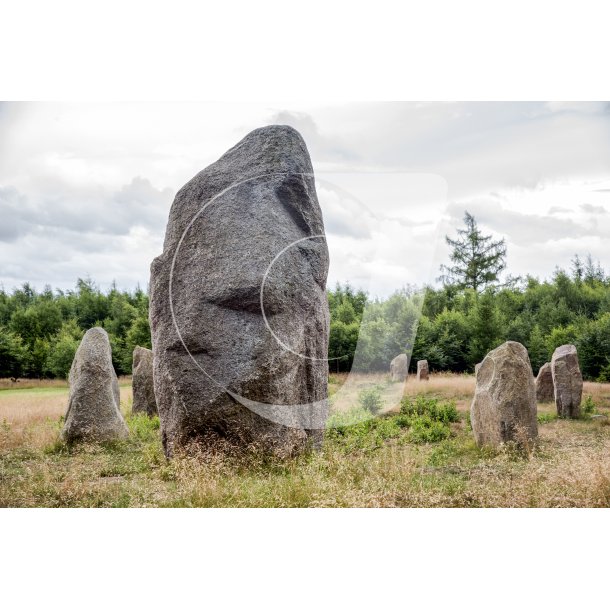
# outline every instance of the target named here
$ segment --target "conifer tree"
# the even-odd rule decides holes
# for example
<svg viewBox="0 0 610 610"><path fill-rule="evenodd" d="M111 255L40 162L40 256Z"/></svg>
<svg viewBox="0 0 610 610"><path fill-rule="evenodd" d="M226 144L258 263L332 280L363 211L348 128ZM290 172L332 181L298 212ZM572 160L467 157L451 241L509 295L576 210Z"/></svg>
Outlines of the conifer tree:
<svg viewBox="0 0 610 610"><path fill-rule="evenodd" d="M446 235L446 243L453 248L450 257L452 265L441 265L441 269L444 273L439 279L446 285L454 285L461 289L470 288L478 292L497 282L500 274L505 268L506 247L504 239L493 241L491 235L483 235L478 228L475 218L466 211L464 217L465 228L458 230L458 236L455 240Z"/></svg>

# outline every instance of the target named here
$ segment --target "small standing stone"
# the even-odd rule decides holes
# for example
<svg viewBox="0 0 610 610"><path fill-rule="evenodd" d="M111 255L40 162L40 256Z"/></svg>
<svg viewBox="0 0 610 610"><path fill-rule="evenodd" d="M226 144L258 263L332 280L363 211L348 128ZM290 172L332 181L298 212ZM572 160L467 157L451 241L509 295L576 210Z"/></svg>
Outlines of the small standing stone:
<svg viewBox="0 0 610 610"><path fill-rule="evenodd" d="M132 413L145 413L150 417L157 415L157 409L154 391L153 374L153 355L151 350L138 346L134 350L133 355L132 380L133 396Z"/></svg>
<svg viewBox="0 0 610 610"><path fill-rule="evenodd" d="M419 381L428 380L429 376L429 368L427 360L420 360L417 364L417 380Z"/></svg>
<svg viewBox="0 0 610 610"><path fill-rule="evenodd" d="M104 329L96 327L86 332L76 352L69 375L69 403L62 432L62 438L69 443L80 441L105 441L121 439L128 436L128 429L120 411L120 397L118 380L112 364L111 348L108 336Z"/></svg>
<svg viewBox="0 0 610 610"><path fill-rule="evenodd" d="M527 350L520 343L509 341L488 353L477 372L475 393L471 408L471 421L475 439L478 445L498 446L502 443L509 441L523 442L526 438L532 440L537 439L537 412L535 384Z"/></svg>
<svg viewBox="0 0 610 610"><path fill-rule="evenodd" d="M553 354L551 364L552 376L554 387L554 395L558 416L565 418L578 418L580 415L580 405L582 396L583 382L582 376L579 365L576 347L573 345L564 345L557 348Z"/></svg>
<svg viewBox="0 0 610 610"><path fill-rule="evenodd" d="M391 361L390 369L391 377L392 381L405 381L408 374L409 360L406 354L400 354Z"/></svg>
<svg viewBox="0 0 610 610"><path fill-rule="evenodd" d="M551 363L545 363L540 369L536 381L536 394L538 402L551 402L554 398L554 388L551 367Z"/></svg>
<svg viewBox="0 0 610 610"><path fill-rule="evenodd" d="M475 364L474 372L475 370L475 377L477 373L480 368L482 363L479 363Z"/></svg>

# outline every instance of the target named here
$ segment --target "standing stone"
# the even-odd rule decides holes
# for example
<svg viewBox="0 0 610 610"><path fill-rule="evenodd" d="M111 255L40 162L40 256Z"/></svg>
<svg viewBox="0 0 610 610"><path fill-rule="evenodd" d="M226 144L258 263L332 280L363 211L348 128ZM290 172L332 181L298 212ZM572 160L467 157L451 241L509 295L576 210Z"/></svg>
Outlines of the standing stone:
<svg viewBox="0 0 610 610"><path fill-rule="evenodd" d="M96 327L86 332L76 352L69 374L69 403L62 432L62 438L69 443L80 441L107 441L128 437L128 429L120 411L120 397L118 381L112 362L111 348L108 336L104 329Z"/></svg>
<svg viewBox="0 0 610 610"><path fill-rule="evenodd" d="M554 388L554 395L558 416L565 418L578 418L580 415L580 408L583 385L583 381L579 365L576 347L573 345L564 345L559 347L554 351L551 362L552 377Z"/></svg>
<svg viewBox="0 0 610 610"><path fill-rule="evenodd" d="M281 456L293 455L312 445L320 446L328 413L327 395L329 320L326 286L329 259L310 157L301 135L291 127L275 125L255 130L179 190L173 202L166 231L163 253L151 264L150 305L155 393L161 422L162 441L167 457L193 443L239 449L248 445Z"/></svg>
<svg viewBox="0 0 610 610"><path fill-rule="evenodd" d="M475 377L477 373L480 368L482 363L479 363L475 364L474 372L475 370Z"/></svg>
<svg viewBox="0 0 610 610"><path fill-rule="evenodd" d="M554 387L551 367L551 363L545 363L540 369L536 381L536 392L537 402L551 402L554 398Z"/></svg>
<svg viewBox="0 0 610 610"><path fill-rule="evenodd" d="M522 442L526 438L532 440L537 438L537 412L535 384L527 350L520 343L508 341L486 355L477 373L475 393L471 407L471 422L477 445L497 446L508 441Z"/></svg>
<svg viewBox="0 0 610 610"><path fill-rule="evenodd" d="M427 360L421 360L417 362L417 380L420 381L424 380L428 380L429 376L429 369Z"/></svg>
<svg viewBox="0 0 610 610"><path fill-rule="evenodd" d="M134 350L133 355L132 378L133 398L132 413L145 413L150 417L157 415L157 409L154 392L153 373L153 355L151 350L138 346Z"/></svg>
<svg viewBox="0 0 610 610"><path fill-rule="evenodd" d="M400 354L391 361L390 368L391 377L392 381L405 381L408 374L409 360L406 354Z"/></svg>

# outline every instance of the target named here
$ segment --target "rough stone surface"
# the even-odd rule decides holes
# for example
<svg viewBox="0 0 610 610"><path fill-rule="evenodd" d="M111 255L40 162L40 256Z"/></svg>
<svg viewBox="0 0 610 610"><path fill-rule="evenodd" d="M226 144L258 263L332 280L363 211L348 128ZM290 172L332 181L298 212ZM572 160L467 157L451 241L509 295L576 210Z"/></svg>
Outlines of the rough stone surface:
<svg viewBox="0 0 610 610"><path fill-rule="evenodd" d="M488 353L482 362L476 376L476 387L471 409L471 421L475 439L478 445L496 446L508 441L515 441L520 443L537 438L537 412L535 384L527 350L520 343L509 341Z"/></svg>
<svg viewBox="0 0 610 610"><path fill-rule="evenodd" d="M554 397L558 415L565 418L578 418L580 415L580 407L582 395L583 381L579 365L576 347L573 345L564 345L559 347L554 351L551 362L551 367L554 390Z"/></svg>
<svg viewBox="0 0 610 610"><path fill-rule="evenodd" d="M406 354L400 354L391 361L390 368L391 377L392 381L404 381L407 377L408 374L409 360Z"/></svg>
<svg viewBox="0 0 610 610"><path fill-rule="evenodd" d="M417 362L417 377L418 381L428 380L429 376L429 369L427 360L421 360Z"/></svg>
<svg viewBox="0 0 610 610"><path fill-rule="evenodd" d="M480 369L482 363L478 363L476 364L475 365L475 377L476 375L477 374L479 369Z"/></svg>
<svg viewBox="0 0 610 610"><path fill-rule="evenodd" d="M157 415L157 407L154 393L153 370L153 355L151 350L138 346L134 349L133 356L132 379L133 396L132 413L145 413L150 417Z"/></svg>
<svg viewBox="0 0 610 610"><path fill-rule="evenodd" d="M551 367L551 363L545 363L539 370L536 380L536 396L538 402L549 402L554 400L554 388Z"/></svg>
<svg viewBox="0 0 610 610"><path fill-rule="evenodd" d="M326 282L329 259L310 157L301 135L291 127L275 125L253 131L214 163L199 173L177 193L170 212L162 254L151 264L150 305L155 391L165 452L168 456L193 442L200 445L215 444L239 448L251 445L283 457L320 444L328 412L327 394L329 314L326 293Z"/></svg>
<svg viewBox="0 0 610 610"><path fill-rule="evenodd" d="M111 348L108 336L104 329L96 327L86 332L76 352L69 375L69 402L62 434L63 439L70 443L81 441L108 441L127 437L128 430L120 411L120 398L118 380L112 364Z"/></svg>

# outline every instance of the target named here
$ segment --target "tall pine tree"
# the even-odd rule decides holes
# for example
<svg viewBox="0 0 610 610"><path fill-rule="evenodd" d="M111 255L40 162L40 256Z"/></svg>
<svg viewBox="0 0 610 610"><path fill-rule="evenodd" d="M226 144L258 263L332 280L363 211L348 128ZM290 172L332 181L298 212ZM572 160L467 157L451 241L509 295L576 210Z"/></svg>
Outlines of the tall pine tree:
<svg viewBox="0 0 610 610"><path fill-rule="evenodd" d="M475 218L466 211L464 217L465 229L459 229L457 239L452 239L446 235L446 242L452 249L450 256L452 266L441 265L441 271L445 273L439 278L446 285L453 285L461 289L470 288L478 292L497 282L501 271L505 269L506 246L504 239L493 241L491 235L484 236L478 228Z"/></svg>

